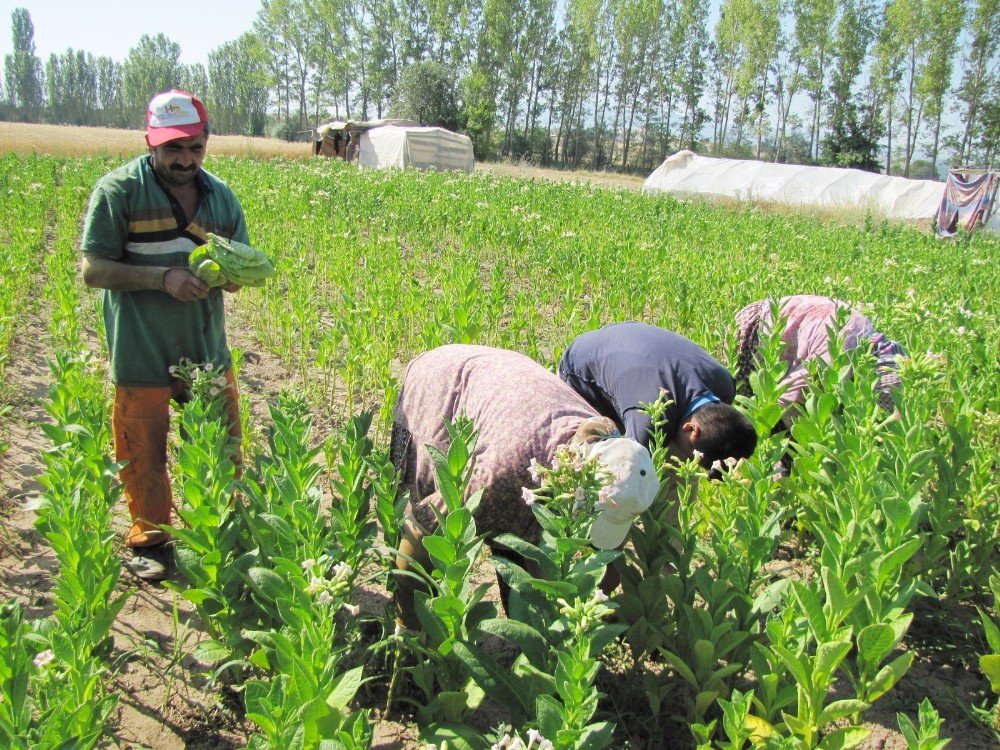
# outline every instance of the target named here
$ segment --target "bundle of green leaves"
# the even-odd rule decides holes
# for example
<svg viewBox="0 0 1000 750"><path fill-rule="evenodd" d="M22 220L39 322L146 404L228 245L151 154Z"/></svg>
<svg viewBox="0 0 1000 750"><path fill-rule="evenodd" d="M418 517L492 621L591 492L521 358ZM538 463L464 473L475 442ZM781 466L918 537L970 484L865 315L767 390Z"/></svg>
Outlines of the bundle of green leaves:
<svg viewBox="0 0 1000 750"><path fill-rule="evenodd" d="M264 282L276 272L271 261L265 253L245 244L209 233L209 242L197 248L191 253L189 264L193 273L212 287L219 287L231 283L243 286L263 286Z"/></svg>

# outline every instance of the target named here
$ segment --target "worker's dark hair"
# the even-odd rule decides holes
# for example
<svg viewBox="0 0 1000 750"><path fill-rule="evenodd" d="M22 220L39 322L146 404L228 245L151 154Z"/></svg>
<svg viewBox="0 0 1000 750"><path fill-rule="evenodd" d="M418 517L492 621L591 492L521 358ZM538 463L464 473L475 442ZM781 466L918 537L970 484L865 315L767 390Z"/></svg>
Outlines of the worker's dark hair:
<svg viewBox="0 0 1000 750"><path fill-rule="evenodd" d="M704 454L701 463L706 468L710 468L715 461L724 461L728 458L738 459L751 457L759 439L752 423L741 411L730 405L721 403L711 403L697 410L690 418L699 426L699 434L692 444L694 448Z"/></svg>

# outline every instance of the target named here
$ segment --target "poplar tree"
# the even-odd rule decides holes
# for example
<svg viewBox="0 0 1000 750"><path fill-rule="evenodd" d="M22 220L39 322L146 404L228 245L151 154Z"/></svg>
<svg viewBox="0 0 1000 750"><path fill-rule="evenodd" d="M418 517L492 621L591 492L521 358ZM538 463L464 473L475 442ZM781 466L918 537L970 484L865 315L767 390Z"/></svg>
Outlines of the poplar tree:
<svg viewBox="0 0 1000 750"><path fill-rule="evenodd" d="M15 8L11 14L12 53L5 56L4 67L5 87L13 116L18 121L39 122L43 109L43 76L42 63L35 53L34 28L29 12L23 8Z"/></svg>
<svg viewBox="0 0 1000 750"><path fill-rule="evenodd" d="M877 170L876 152L877 142L865 133L861 123L861 110L865 107L854 98L854 86L861 76L868 49L873 40L875 13L870 0L844 0L833 43L833 67L830 86L829 134L822 142L822 162L836 166L861 168L871 171Z"/></svg>
<svg viewBox="0 0 1000 750"><path fill-rule="evenodd" d="M131 49L121 68L121 79L118 91L118 127L144 128L146 108L152 96L159 92L181 87L186 72L180 61L181 48L161 33L155 36L143 35L136 46Z"/></svg>
<svg viewBox="0 0 1000 750"><path fill-rule="evenodd" d="M964 163L970 160L977 140L983 133L984 115L988 113L991 100L995 103L1000 93L1000 82L998 74L1000 70L1000 0L975 0L972 8L969 34L971 38L964 57L962 78L956 92L955 110L959 114L962 130L958 146L958 160Z"/></svg>
<svg viewBox="0 0 1000 750"><path fill-rule="evenodd" d="M932 128L930 151L930 167L932 180L937 178L937 164L940 144L945 95L950 88L953 69L953 61L958 48L959 33L965 21L965 10L962 0L925 0L928 32L925 39L926 59L919 87L924 101L926 116Z"/></svg>

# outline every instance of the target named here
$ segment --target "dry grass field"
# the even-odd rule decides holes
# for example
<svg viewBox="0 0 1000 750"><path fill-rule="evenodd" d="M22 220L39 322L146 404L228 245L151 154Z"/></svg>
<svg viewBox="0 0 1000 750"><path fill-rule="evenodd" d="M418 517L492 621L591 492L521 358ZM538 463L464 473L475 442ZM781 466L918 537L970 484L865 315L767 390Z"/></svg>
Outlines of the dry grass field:
<svg viewBox="0 0 1000 750"><path fill-rule="evenodd" d="M143 131L107 128L0 122L0 151L76 157L103 155L129 157L146 151ZM309 143L284 141L276 139L214 134L211 139L211 153L264 159L276 157L308 159L311 155Z"/></svg>
<svg viewBox="0 0 1000 750"><path fill-rule="evenodd" d="M0 122L0 152L33 153L74 157L103 155L129 157L144 152L146 148L142 130ZM513 163L490 163L478 162L475 169L507 176L584 183L614 188L641 189L643 177L606 172L570 171L543 168ZM212 135L209 154L266 159L278 157L293 159L311 159L311 144L303 142L289 142L279 139L224 135Z"/></svg>

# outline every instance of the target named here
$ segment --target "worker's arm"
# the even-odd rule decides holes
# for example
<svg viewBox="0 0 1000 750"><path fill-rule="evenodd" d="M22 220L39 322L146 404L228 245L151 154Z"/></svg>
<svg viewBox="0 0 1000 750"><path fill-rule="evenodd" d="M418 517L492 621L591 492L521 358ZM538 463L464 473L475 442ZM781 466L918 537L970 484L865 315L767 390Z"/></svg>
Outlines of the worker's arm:
<svg viewBox="0 0 1000 750"><path fill-rule="evenodd" d="M126 264L91 254L84 254L82 274L84 282L91 287L123 292L144 291L148 290L165 292L179 301L192 301L205 298L210 290L209 286L186 269L177 267L141 266Z"/></svg>

